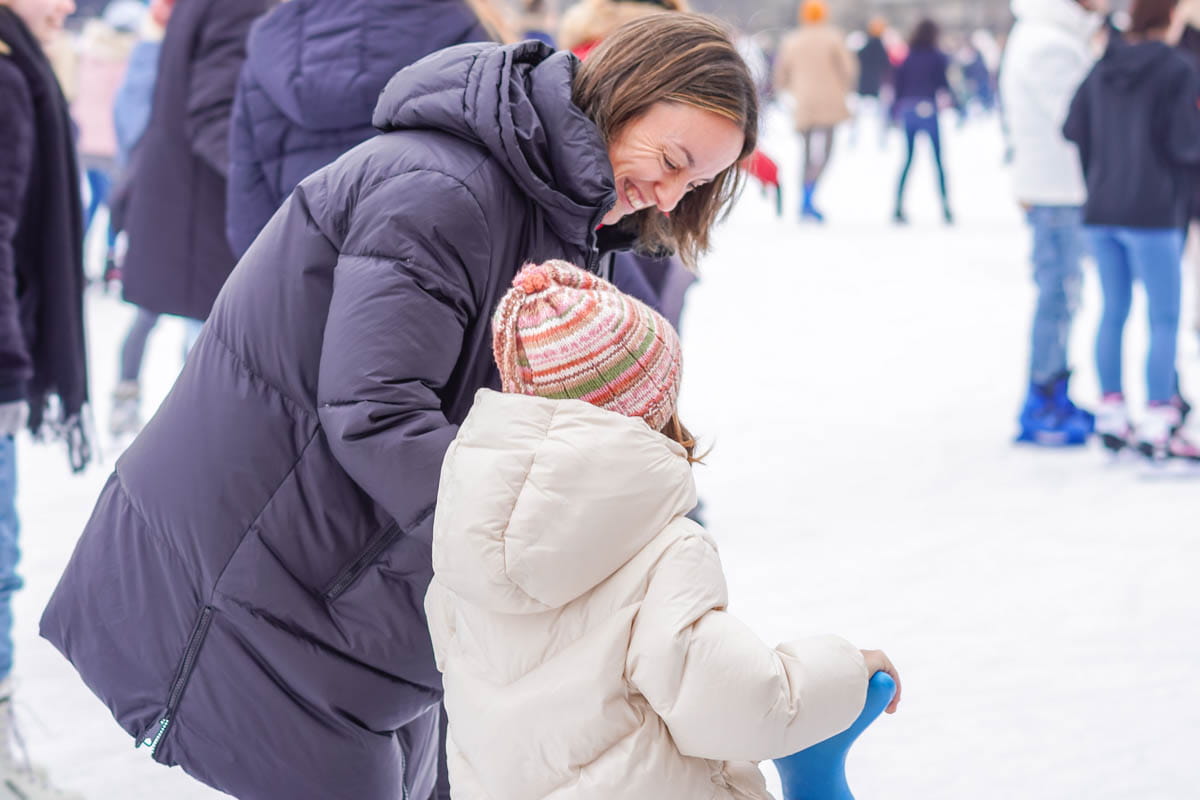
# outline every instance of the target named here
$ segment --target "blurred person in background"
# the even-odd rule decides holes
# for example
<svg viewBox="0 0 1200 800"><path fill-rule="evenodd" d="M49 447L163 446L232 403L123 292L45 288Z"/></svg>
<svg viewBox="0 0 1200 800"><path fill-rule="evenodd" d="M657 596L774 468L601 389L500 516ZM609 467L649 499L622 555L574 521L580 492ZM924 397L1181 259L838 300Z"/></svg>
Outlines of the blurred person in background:
<svg viewBox="0 0 1200 800"><path fill-rule="evenodd" d="M922 133L929 138L936 167L944 220L948 225L954 222L949 202L946 175L942 155L939 110L943 103L957 105L948 78L949 57L939 48L940 29L931 19L923 19L916 27L909 41L908 55L894 73L894 98L890 117L903 125L906 142L906 157L897 186L894 222L907 225L908 220L904 210L904 194L913 159L917 136Z"/></svg>
<svg viewBox="0 0 1200 800"><path fill-rule="evenodd" d="M1169 36L1169 41L1173 42L1193 59L1193 63L1200 69L1200 0L1181 0L1175 15L1175 25ZM1193 316L1192 323L1198 346L1200 343L1200 182L1198 182L1193 198L1190 224L1185 251L1186 263L1191 267L1193 278Z"/></svg>
<svg viewBox="0 0 1200 800"><path fill-rule="evenodd" d="M23 586L17 568L20 556L15 437L27 422L34 433L60 421L44 419L49 398L55 394L60 411L75 434L68 433L73 468L82 469L88 459L79 416L88 398L82 300L84 286L81 188L68 106L41 45L60 35L65 18L75 8L70 0L0 0L0 793L15 800L44 800L81 797L55 788L42 768L30 763L16 728L14 713L13 594Z"/></svg>
<svg viewBox="0 0 1200 800"><path fill-rule="evenodd" d="M234 256L240 258L295 186L310 174L379 132L370 123L381 90L397 71L444 47L492 38L476 12L462 0L291 0L275 7L252 27L233 105L227 192L226 231ZM490 20L496 15L478 1Z"/></svg>
<svg viewBox="0 0 1200 800"><path fill-rule="evenodd" d="M558 26L556 0L524 0L521 4L520 24L518 38L540 41L552 47L556 46L553 32Z"/></svg>
<svg viewBox="0 0 1200 800"><path fill-rule="evenodd" d="M1184 423L1190 408L1180 393L1176 366L1184 238L1196 186L1194 176L1200 162L1200 73L1187 55L1167 43L1176 0L1135 0L1130 9L1130 23L1121 40L1114 40L1076 93L1063 129L1067 138L1076 143L1088 189L1084 218L1086 234L1097 265L1104 302L1095 348L1102 398L1096 417L1096 430L1108 450L1116 452L1132 445L1155 466L1170 462L1200 463L1200 447L1185 434ZM1147 410L1135 430L1125 401L1122 368L1123 335L1136 280L1145 289L1150 335L1146 364Z"/></svg>
<svg viewBox="0 0 1200 800"><path fill-rule="evenodd" d="M131 52L123 80L114 99L113 120L117 144L117 161L119 169L126 170L130 165L134 149L144 133L149 122L158 70L158 59L161 51L163 35L173 7L175 0L150 0L147 11L140 20L137 39Z"/></svg>
<svg viewBox="0 0 1200 800"><path fill-rule="evenodd" d="M968 100L978 104L981 111L986 114L994 110L996 105L996 75L998 63L998 46L995 39L988 31L980 29L973 32L964 44L959 53L965 96Z"/></svg>
<svg viewBox="0 0 1200 800"><path fill-rule="evenodd" d="M1002 70L1003 115L1011 149L1014 190L1032 233L1033 278L1038 293L1032 325L1028 391L1019 419L1018 441L1049 445L1084 445L1095 423L1091 414L1076 407L1069 397L1069 345L1072 322L1082 290L1083 208L1087 193L1076 147L1063 136L1062 127L1073 97L1095 61L1090 42L1103 23L1101 0L1013 0L1012 11L1016 20L1007 44Z"/></svg>
<svg viewBox="0 0 1200 800"><path fill-rule="evenodd" d="M125 73L144 7L136 0L115 0L107 6L103 15L86 21L78 41L77 74L77 92L71 104L72 116L78 128L77 149L88 187L88 196L84 220L85 240L91 231L101 209L108 208L116 173L117 142L113 118L115 98ZM109 277L113 268L115 235L110 219L102 233L105 257L103 270L98 277Z"/></svg>
<svg viewBox="0 0 1200 800"><path fill-rule="evenodd" d="M892 65L883 39L888 27L885 19L878 16L869 22L866 41L857 52L858 64L858 72L857 103L853 131L856 139L859 126L865 116L883 123L880 138L881 146L886 140L886 116L881 95L891 81Z"/></svg>
<svg viewBox="0 0 1200 800"><path fill-rule="evenodd" d="M114 102L113 117L117 146L117 163L121 174L113 194L111 228L119 234L125 230L125 217L132 178L134 152L149 122L155 88L163 34L176 0L152 0L141 22L138 39L131 53L127 70ZM109 432L115 439L136 433L141 427L141 390L140 375L149 336L159 320L159 313L135 306L135 315L123 339L118 360L118 381L112 393L109 420ZM105 275L109 281L120 280L123 258L119 254L112 273Z"/></svg>
<svg viewBox="0 0 1200 800"><path fill-rule="evenodd" d="M814 197L820 179L832 156L836 126L852 116L846 100L856 86L857 62L845 43L845 33L828 22L828 8L824 0L805 0L800 9L800 27L788 34L780 44L775 66L774 84L777 90L786 91L792 99L795 128L801 138L803 150L801 220L823 222L825 217L816 207Z"/></svg>
<svg viewBox="0 0 1200 800"><path fill-rule="evenodd" d="M272 0L190 0L177 4L170 16L161 47L151 115L133 158L123 223L129 244L120 269L125 300L150 312L177 315L191 320L189 338L193 338L235 263L225 232L230 120L238 76L245 57L245 42L252 22L272 4Z"/></svg>
<svg viewBox="0 0 1200 800"><path fill-rule="evenodd" d="M572 52L580 58L585 60L589 53L625 23L653 13L668 11L689 11L687 0L580 0L563 14L557 40L558 47Z"/></svg>

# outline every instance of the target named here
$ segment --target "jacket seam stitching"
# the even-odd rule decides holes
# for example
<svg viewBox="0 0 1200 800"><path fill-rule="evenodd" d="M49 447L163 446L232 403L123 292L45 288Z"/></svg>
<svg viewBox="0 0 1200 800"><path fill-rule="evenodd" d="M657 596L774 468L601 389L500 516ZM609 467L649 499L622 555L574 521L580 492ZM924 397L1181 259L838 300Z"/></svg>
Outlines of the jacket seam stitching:
<svg viewBox="0 0 1200 800"><path fill-rule="evenodd" d="M213 326L208 330L209 335L222 346L237 363L241 367L253 378L280 396L287 404L307 417L315 416L315 410L311 411L307 409L303 403L297 400L271 381L267 379L236 352L232 347Z"/></svg>
<svg viewBox="0 0 1200 800"><path fill-rule="evenodd" d="M478 162L463 178L440 169L425 167L417 167L400 172L386 175L369 184L359 193L356 205L384 184L396 179L405 178L416 174L427 173L438 175L459 186L474 204L484 225L484 237L486 241L493 242L488 215L479 199L466 181L480 171L493 157L481 156ZM407 260L412 261L411 257L366 252L344 251L338 253L339 257L348 256L371 258L383 258L399 261ZM481 304L471 271L466 269L463 274L477 306ZM495 251L495 247L488 247L489 263ZM343 242L348 236L348 230L342 234Z"/></svg>
<svg viewBox="0 0 1200 800"><path fill-rule="evenodd" d="M429 173L439 175L459 185L472 200L478 210L488 232L488 236L490 240L490 228L484 208L475 194L464 180L471 177L482 168L490 158L486 156L481 156L479 162L471 171L461 178L444 170L428 167L416 167L397 173L388 174L365 186L359 195L359 200L375 191L384 184L396 179L405 178L418 173ZM343 252L338 255L348 254Z"/></svg>

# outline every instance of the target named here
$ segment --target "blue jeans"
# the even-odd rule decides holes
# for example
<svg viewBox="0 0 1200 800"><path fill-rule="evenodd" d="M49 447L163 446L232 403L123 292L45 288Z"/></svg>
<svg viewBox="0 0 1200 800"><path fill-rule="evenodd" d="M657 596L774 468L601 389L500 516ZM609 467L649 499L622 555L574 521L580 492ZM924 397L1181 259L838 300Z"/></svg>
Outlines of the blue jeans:
<svg viewBox="0 0 1200 800"><path fill-rule="evenodd" d="M1124 328L1130 309L1134 279L1140 280L1145 290L1149 318L1150 340L1146 366L1147 396L1150 403L1167 403L1176 394L1176 354L1181 298L1183 231L1175 229L1140 229L1090 225L1086 231L1097 266L1104 299L1104 307L1096 342L1096 357L1101 389L1105 393L1122 392L1122 352Z"/></svg>
<svg viewBox="0 0 1200 800"><path fill-rule="evenodd" d="M112 176L107 172L98 168L88 168L85 174L89 188L89 201L85 210L84 225L85 238L90 229L93 221L101 206L107 206L113 182ZM115 246L116 234L110 223L105 233L106 246L110 250Z"/></svg>
<svg viewBox="0 0 1200 800"><path fill-rule="evenodd" d="M901 114L906 140L906 159L898 182L896 206L897 212L902 211L904 194L914 155L917 135L923 133L929 138L935 161L938 179L938 188L944 207L948 207L948 199L946 178L942 156L940 137L940 127L936 104L930 101L915 102L903 105Z"/></svg>
<svg viewBox="0 0 1200 800"><path fill-rule="evenodd" d="M15 443L11 436L0 436L0 681L11 673L13 665L13 644L12 637L13 619L11 602L13 594L24 585L16 570L20 555L18 544L19 524L16 508L16 485L17 477Z"/></svg>
<svg viewBox="0 0 1200 800"><path fill-rule="evenodd" d="M1030 371L1031 383L1045 385L1067 370L1070 328L1074 314L1079 306L1082 278L1081 261L1083 249L1082 209L1076 206L1032 206L1026 214L1033 236L1033 278L1039 292L1032 325Z"/></svg>

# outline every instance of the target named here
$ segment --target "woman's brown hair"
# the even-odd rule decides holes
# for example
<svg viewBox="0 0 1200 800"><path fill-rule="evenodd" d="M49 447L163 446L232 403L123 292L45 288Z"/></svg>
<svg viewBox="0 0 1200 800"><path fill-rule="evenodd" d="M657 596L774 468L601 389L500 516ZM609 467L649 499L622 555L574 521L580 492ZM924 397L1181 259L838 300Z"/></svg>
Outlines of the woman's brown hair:
<svg viewBox="0 0 1200 800"><path fill-rule="evenodd" d="M1127 33L1134 35L1143 35L1149 32L1168 29L1171 24L1173 13L1177 5L1177 0L1134 0L1130 10L1130 24Z"/></svg>
<svg viewBox="0 0 1200 800"><path fill-rule="evenodd" d="M719 22L695 13L653 13L624 25L602 43L579 68L573 86L573 101L597 124L606 142L611 142L630 123L661 101L679 103L710 111L741 126L745 138L739 161L755 150L758 124L758 105L754 82L726 29ZM632 215L642 249L652 251L665 249L676 250L687 265L694 266L699 255L708 249L711 227L726 214L741 185L741 174L736 163L709 182L687 193L669 216L652 207Z"/></svg>

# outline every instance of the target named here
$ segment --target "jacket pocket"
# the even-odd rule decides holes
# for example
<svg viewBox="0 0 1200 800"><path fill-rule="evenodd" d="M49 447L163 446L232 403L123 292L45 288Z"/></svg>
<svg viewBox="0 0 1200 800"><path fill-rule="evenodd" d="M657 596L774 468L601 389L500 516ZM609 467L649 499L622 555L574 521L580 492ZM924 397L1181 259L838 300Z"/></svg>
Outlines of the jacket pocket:
<svg viewBox="0 0 1200 800"><path fill-rule="evenodd" d="M160 719L139 737L134 747L149 746L151 756L154 760L166 763L160 759L160 748L170 728L171 723L191 675L211 622L213 611L212 606L204 606L189 638L188 643L174 679L171 684L165 709Z"/></svg>
<svg viewBox="0 0 1200 800"><path fill-rule="evenodd" d="M393 521L372 538L360 554L337 574L322 593L326 600L332 602L342 595L388 548L398 540L403 532L399 524Z"/></svg>

